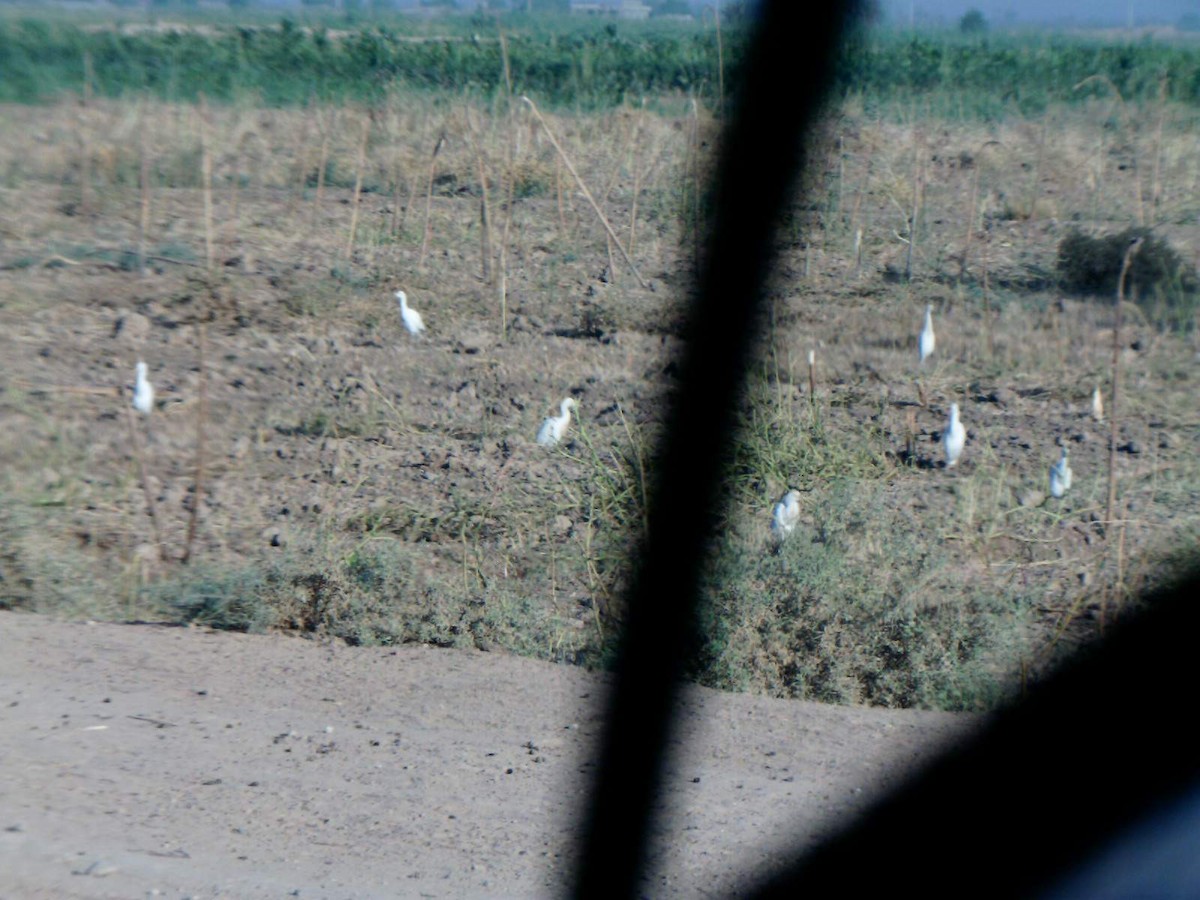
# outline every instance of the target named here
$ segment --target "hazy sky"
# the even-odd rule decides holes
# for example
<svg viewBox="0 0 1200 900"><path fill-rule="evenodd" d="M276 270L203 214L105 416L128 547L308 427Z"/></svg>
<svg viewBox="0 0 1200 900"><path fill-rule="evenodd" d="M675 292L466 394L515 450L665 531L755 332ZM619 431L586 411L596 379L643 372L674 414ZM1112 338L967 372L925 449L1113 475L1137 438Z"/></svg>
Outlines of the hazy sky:
<svg viewBox="0 0 1200 900"><path fill-rule="evenodd" d="M1176 24L1184 15L1200 13L1200 0L882 0L889 22L906 23L912 9L918 21L924 18L955 22L969 9L979 9L989 21L999 25L1011 23L1022 24L1047 23L1096 24L1126 24L1131 7L1135 24Z"/></svg>

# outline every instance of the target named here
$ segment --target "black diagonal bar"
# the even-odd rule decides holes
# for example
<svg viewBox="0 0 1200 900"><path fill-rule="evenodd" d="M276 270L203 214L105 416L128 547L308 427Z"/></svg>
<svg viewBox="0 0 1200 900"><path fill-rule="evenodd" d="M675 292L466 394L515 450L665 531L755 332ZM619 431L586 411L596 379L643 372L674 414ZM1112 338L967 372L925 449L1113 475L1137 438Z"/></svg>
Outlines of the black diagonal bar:
<svg viewBox="0 0 1200 900"><path fill-rule="evenodd" d="M836 53L855 4L767 0L760 4L754 38L743 66L732 127L725 133L715 189L715 221L689 321L681 387L669 414L661 468L656 474L649 527L631 589L616 682L610 701L599 769L591 797L574 896L610 900L634 896L644 862L655 794L663 767L680 677L694 641L699 575L714 528L718 481L734 429L735 411L771 255L773 229L797 180L803 136L821 109Z"/></svg>
<svg viewBox="0 0 1200 900"><path fill-rule="evenodd" d="M1173 587L1141 599L1146 609L1138 619L1120 624L1112 636L1037 687L1021 704L999 714L987 731L948 755L868 812L860 823L828 842L752 894L753 898L917 896L934 898L1038 896L1088 860L1102 859L1107 843L1137 823L1173 807L1200 785L1200 749L1191 715L1195 705L1196 643L1200 628L1200 582L1195 571ZM1122 897L1200 897L1200 883L1180 887L1179 878L1195 877L1188 860L1156 852L1150 837L1164 843L1171 835L1156 834L1152 824L1142 830L1148 842L1124 862L1160 870L1147 882ZM1200 835L1192 835L1191 848L1200 847Z"/></svg>

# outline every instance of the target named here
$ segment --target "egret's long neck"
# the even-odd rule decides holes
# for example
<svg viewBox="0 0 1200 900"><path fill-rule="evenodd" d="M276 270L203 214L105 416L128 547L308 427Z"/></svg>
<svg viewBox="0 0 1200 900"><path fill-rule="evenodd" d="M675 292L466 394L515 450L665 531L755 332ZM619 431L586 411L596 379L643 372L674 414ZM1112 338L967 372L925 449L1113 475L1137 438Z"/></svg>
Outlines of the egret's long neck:
<svg viewBox="0 0 1200 900"><path fill-rule="evenodd" d="M569 419L570 409L571 404L569 399L565 399L560 405L561 419Z"/></svg>

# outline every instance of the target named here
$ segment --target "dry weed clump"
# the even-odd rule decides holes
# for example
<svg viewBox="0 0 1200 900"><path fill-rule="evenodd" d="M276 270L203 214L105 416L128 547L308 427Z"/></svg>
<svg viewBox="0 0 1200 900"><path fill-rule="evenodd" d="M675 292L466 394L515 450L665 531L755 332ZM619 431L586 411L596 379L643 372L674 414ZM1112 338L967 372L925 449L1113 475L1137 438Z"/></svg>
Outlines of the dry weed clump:
<svg viewBox="0 0 1200 900"><path fill-rule="evenodd" d="M1126 251L1133 240L1140 239L1142 244L1129 270L1126 291L1160 321L1190 328L1200 286L1196 272L1167 240L1144 227L1131 227L1115 233L1093 238L1074 228L1059 242L1057 266L1063 288L1071 293L1088 296L1111 296L1116 293Z"/></svg>

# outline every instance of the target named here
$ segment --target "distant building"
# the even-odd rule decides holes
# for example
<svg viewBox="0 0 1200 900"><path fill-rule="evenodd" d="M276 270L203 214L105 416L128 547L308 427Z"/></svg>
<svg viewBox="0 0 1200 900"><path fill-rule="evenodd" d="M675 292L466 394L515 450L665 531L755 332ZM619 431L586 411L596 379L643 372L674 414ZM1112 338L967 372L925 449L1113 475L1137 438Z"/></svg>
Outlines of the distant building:
<svg viewBox="0 0 1200 900"><path fill-rule="evenodd" d="M618 16L623 19L633 19L637 20L648 19L652 9L647 5L636 0L622 0L618 9Z"/></svg>
<svg viewBox="0 0 1200 900"><path fill-rule="evenodd" d="M606 4L598 2L576 2L572 1L570 7L570 11L574 14L603 16L615 14L616 10L612 7Z"/></svg>

